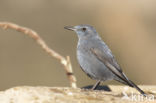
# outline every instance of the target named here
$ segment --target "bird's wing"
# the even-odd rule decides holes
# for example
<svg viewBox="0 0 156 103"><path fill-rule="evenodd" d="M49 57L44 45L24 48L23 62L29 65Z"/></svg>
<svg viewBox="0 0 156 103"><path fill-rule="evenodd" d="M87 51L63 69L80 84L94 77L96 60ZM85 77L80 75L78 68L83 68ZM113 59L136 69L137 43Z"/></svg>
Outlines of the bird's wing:
<svg viewBox="0 0 156 103"><path fill-rule="evenodd" d="M137 89L142 95L146 96L147 95L143 92L145 91L143 91L134 83L126 77L126 76L122 71L114 58L111 52L107 47L106 50L101 48L91 48L90 51L94 54L96 58L100 61L111 71L112 71L112 73L116 75L119 79L123 80L126 84Z"/></svg>
<svg viewBox="0 0 156 103"><path fill-rule="evenodd" d="M124 81L126 81L126 83L128 79L124 74L117 63L114 57L109 49L104 50L100 48L91 48L90 50L96 57L99 61L100 61L111 71L118 77Z"/></svg>

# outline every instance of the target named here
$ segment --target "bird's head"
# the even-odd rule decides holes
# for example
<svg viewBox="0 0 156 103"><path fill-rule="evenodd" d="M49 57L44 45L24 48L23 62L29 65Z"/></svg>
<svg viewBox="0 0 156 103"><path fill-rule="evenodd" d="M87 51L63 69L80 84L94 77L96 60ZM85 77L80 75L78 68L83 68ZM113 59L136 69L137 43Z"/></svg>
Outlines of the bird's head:
<svg viewBox="0 0 156 103"><path fill-rule="evenodd" d="M96 36L97 34L96 30L91 26L90 25L80 24L82 25L74 26L66 26L64 27L65 29L75 31L79 38L88 37L92 36Z"/></svg>

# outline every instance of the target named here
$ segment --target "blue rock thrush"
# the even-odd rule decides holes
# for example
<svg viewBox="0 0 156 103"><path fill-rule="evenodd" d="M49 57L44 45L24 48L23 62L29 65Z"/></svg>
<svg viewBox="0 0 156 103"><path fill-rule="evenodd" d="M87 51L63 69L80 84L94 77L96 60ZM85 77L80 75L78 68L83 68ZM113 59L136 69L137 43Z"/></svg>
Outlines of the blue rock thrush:
<svg viewBox="0 0 156 103"><path fill-rule="evenodd" d="M111 80L115 80L135 88L142 94L145 96L145 93L135 84L130 80L127 77L123 72L122 70L115 59L111 51L106 44L102 40L96 31L92 26L88 25L80 25L76 26L67 26L63 28L70 30L71 30L76 32L79 39L78 41L77 50L77 58L81 68L90 78L97 80L96 84L92 87L93 90L97 88L101 81Z"/></svg>

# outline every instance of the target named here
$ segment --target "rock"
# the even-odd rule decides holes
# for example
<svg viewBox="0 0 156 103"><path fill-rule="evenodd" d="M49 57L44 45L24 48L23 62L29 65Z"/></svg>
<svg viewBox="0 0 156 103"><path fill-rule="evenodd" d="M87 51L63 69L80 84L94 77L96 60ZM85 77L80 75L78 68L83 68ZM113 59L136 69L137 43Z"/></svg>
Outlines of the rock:
<svg viewBox="0 0 156 103"><path fill-rule="evenodd" d="M66 87L32 87L26 86L16 87L9 89L5 91L1 91L0 94L0 103L130 103L136 101L134 102L141 103L148 103L152 102L152 103L156 102L154 97L156 96L156 86L139 86L148 94L146 98L141 95L134 89L130 87L126 86L115 86L111 85L108 87L110 87L112 91L111 92L107 92L102 90L97 90L91 91L93 90L86 90L78 88L77 89Z"/></svg>

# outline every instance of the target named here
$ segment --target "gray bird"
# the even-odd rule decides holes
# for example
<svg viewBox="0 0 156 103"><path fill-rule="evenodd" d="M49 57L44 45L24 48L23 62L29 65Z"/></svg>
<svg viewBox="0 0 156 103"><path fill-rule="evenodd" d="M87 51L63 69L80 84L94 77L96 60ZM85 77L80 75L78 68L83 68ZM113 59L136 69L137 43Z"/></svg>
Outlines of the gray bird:
<svg viewBox="0 0 156 103"><path fill-rule="evenodd" d="M139 92L145 96L145 93L135 84L130 80L127 77L123 72L122 70L115 59L111 51L106 44L102 40L96 31L92 26L82 24L84 25L72 26L67 26L63 28L70 30L71 30L76 32L79 39L78 41L77 50L77 58L81 68L90 78L97 80L96 84L92 87L92 90L96 89L98 85L99 85L101 81L111 80L115 80L130 86L136 88Z"/></svg>

